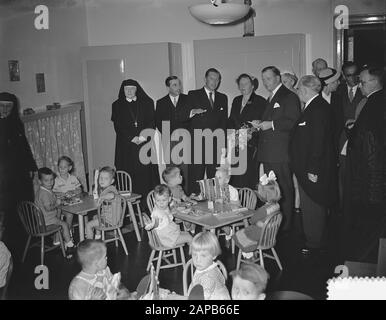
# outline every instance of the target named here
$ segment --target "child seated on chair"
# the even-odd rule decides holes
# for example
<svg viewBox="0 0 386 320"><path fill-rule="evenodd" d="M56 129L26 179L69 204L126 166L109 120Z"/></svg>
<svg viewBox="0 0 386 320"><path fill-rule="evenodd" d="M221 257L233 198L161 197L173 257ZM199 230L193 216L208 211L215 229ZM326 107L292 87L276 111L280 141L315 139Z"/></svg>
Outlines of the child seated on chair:
<svg viewBox="0 0 386 320"><path fill-rule="evenodd" d="M11 258L11 254L5 245L1 240L2 240L3 230L4 232L3 219L4 215L3 212L0 212L0 289L6 285L7 276L9 267L10 267Z"/></svg>
<svg viewBox="0 0 386 320"><path fill-rule="evenodd" d="M264 300L266 295L264 294L266 288L269 277L269 275L264 268L259 265L250 263L242 263L239 269L231 272L230 275L232 276L233 280L231 295L232 295L232 300Z"/></svg>
<svg viewBox="0 0 386 320"><path fill-rule="evenodd" d="M230 166L227 164L223 164L223 165L217 168L215 176L218 180L220 185L221 190L227 189L226 192L227 193L229 188L229 194L225 194L221 191L221 198L218 200L215 200L219 202L224 202L229 196L229 203L238 205L240 204L239 199L239 197L237 189L230 185L229 186L230 176ZM229 244L229 240L231 240L232 236L232 231L231 227L227 226L226 226L222 228L225 233L225 238L227 242L227 246Z"/></svg>
<svg viewBox="0 0 386 320"><path fill-rule="evenodd" d="M269 175L264 174L260 179L260 181L257 187L257 193L260 200L266 204L259 208L255 214L251 217L249 226L240 230L235 234L234 239L238 246L242 248L248 249L248 247L252 247L257 245L261 235L265 221L270 215L279 211L280 207L278 203L281 197L280 189L273 171L270 171ZM248 259L253 257L253 252L242 252L243 256Z"/></svg>
<svg viewBox="0 0 386 320"><path fill-rule="evenodd" d="M154 229L159 238L160 241L163 246L171 248L184 243L191 243L193 237L187 232L181 231L179 226L173 221L173 216L170 209L169 205L171 201L171 192L167 185L162 184L156 186L154 190L155 205L153 210L151 214L151 222L146 224L145 221L145 229L148 230Z"/></svg>
<svg viewBox="0 0 386 320"><path fill-rule="evenodd" d="M58 198L61 199L68 197L72 197L78 195L82 193L82 187L77 177L72 174L74 167L73 161L69 157L65 156L61 156L58 161L57 166L58 164L58 173L55 179L54 188L53 186L53 191ZM70 230L72 226L73 214L65 213L66 221L70 228Z"/></svg>
<svg viewBox="0 0 386 320"><path fill-rule="evenodd" d="M109 166L105 166L99 171L98 182L98 206L102 204L106 200L113 200L119 193L114 185L115 170ZM101 217L105 222L112 225L114 220L112 206L108 204L103 205L101 212ZM99 224L98 215L94 215L93 220L87 222L86 227L86 236L88 239L92 239L94 234L94 230ZM101 237L100 232L96 232L95 239L100 239Z"/></svg>
<svg viewBox="0 0 386 320"><path fill-rule="evenodd" d="M83 270L74 277L70 284L68 293L70 300L131 300L135 299L135 293L130 293L124 286L120 284L120 274L113 275L107 265L106 246L104 242L100 240L87 239L78 244L77 254L78 260Z"/></svg>
<svg viewBox="0 0 386 320"><path fill-rule="evenodd" d="M169 166L163 171L162 176L163 180L165 181L171 192L172 197L172 201L176 204L183 202L186 202L192 204L196 204L197 202L186 195L181 185L183 180L179 167L175 166ZM185 228L191 232L191 233L195 233L195 225L188 222L184 222Z"/></svg>
<svg viewBox="0 0 386 320"><path fill-rule="evenodd" d="M65 247L69 252L70 255L74 247L74 244L71 238L70 231L68 224L60 219L61 211L59 207L61 203L61 200L57 198L53 191L54 181L54 177L55 175L51 169L44 167L38 170L38 177L40 186L35 195L35 203L42 211L44 218L46 226L53 225L59 225L62 227L62 231L65 243Z"/></svg>

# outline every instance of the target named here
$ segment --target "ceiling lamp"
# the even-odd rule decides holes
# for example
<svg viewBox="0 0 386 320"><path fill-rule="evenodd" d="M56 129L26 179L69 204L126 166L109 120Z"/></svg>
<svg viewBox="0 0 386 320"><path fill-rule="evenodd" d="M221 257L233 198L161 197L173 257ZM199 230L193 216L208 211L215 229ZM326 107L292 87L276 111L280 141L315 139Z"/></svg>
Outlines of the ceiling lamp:
<svg viewBox="0 0 386 320"><path fill-rule="evenodd" d="M251 8L248 4L228 3L222 3L221 0L211 0L211 4L201 4L190 6L189 10L192 16L193 16L200 21L209 24L217 25L228 24L239 20L245 17L249 12Z"/></svg>

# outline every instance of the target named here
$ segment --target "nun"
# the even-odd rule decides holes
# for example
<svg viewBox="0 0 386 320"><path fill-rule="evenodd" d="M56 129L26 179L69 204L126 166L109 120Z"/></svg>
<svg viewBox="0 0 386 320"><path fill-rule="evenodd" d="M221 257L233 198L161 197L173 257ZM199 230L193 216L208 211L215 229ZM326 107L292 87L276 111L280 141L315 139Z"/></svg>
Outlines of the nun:
<svg viewBox="0 0 386 320"><path fill-rule="evenodd" d="M121 170L130 174L132 181L132 191L142 195L141 208L146 209L146 196L159 182L158 164L150 164L144 165L139 156L141 147L150 141L151 137L146 138L141 135L141 131L145 129L155 129L155 117L154 102L144 91L137 81L130 79L123 81L120 87L118 98L112 105L112 115L111 119L113 122L116 135L115 160L115 166L117 170Z"/></svg>

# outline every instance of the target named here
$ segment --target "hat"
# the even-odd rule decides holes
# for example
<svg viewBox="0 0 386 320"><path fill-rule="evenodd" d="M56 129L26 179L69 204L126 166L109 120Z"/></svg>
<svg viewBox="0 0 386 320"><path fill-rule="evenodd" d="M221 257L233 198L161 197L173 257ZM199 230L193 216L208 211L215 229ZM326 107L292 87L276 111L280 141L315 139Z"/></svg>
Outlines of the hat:
<svg viewBox="0 0 386 320"><path fill-rule="evenodd" d="M336 70L332 68L327 68L319 72L319 79L326 84L332 83L340 78L341 72Z"/></svg>

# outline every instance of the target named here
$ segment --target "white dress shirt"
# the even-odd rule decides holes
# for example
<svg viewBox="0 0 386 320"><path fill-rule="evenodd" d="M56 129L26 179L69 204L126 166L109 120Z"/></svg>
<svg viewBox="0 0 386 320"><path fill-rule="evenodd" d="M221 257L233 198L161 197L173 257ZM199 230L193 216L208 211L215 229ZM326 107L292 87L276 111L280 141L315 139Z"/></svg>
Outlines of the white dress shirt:
<svg viewBox="0 0 386 320"><path fill-rule="evenodd" d="M282 83L280 83L272 92L270 96L270 100L268 101L271 101L276 93L282 85Z"/></svg>
<svg viewBox="0 0 386 320"><path fill-rule="evenodd" d="M358 89L358 85L356 85L352 87L351 87L347 85L347 87L348 97L350 94L351 89L353 92L353 98L355 97L357 89Z"/></svg>
<svg viewBox="0 0 386 320"><path fill-rule="evenodd" d="M209 93L212 92L212 99L214 103L215 100L215 91L212 91L208 90L205 86L204 88L206 93L209 101L210 101L210 98Z"/></svg>
<svg viewBox="0 0 386 320"><path fill-rule="evenodd" d="M169 94L169 96L173 104L173 105L177 106L179 98L179 95L175 96L173 96ZM175 100L175 105L174 103Z"/></svg>
<svg viewBox="0 0 386 320"><path fill-rule="evenodd" d="M322 92L322 96L330 105L331 103L331 92L328 96L323 90Z"/></svg>

